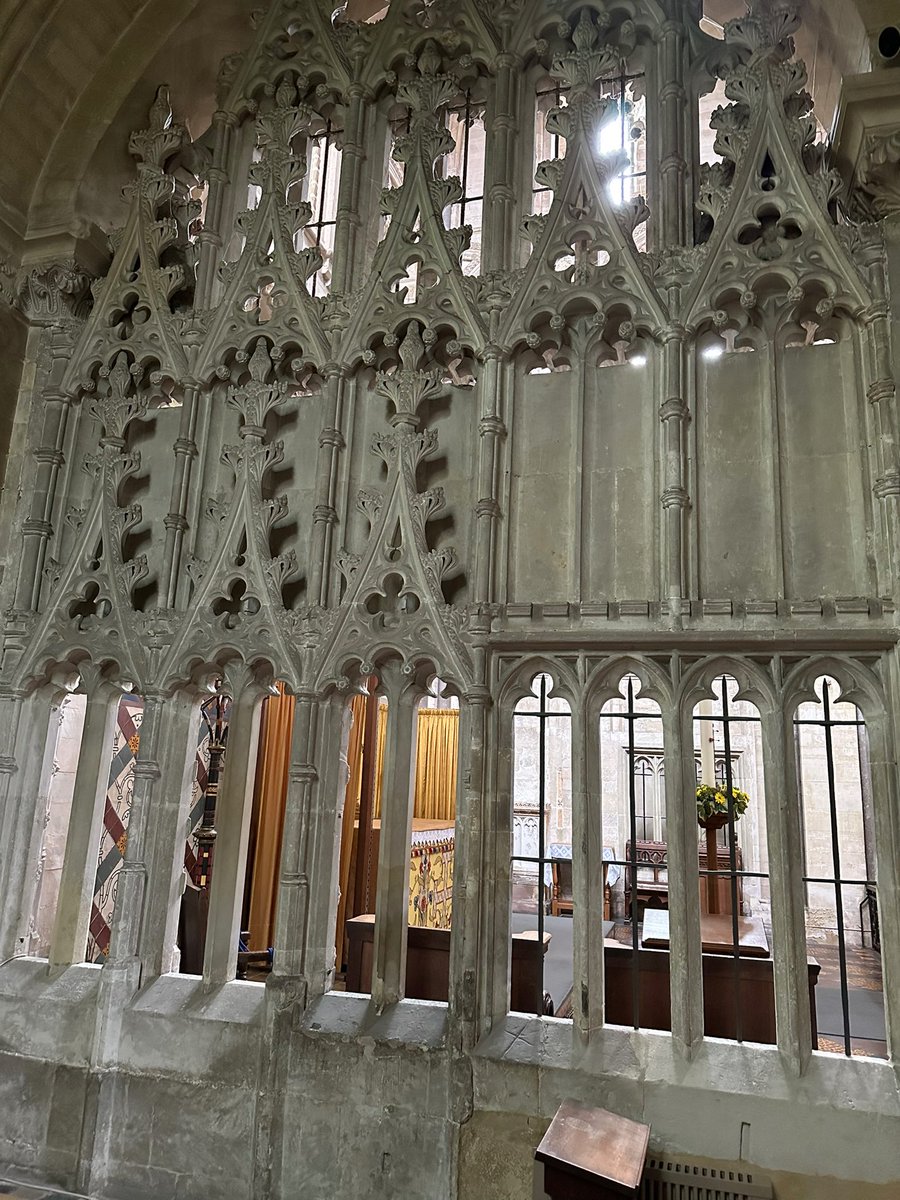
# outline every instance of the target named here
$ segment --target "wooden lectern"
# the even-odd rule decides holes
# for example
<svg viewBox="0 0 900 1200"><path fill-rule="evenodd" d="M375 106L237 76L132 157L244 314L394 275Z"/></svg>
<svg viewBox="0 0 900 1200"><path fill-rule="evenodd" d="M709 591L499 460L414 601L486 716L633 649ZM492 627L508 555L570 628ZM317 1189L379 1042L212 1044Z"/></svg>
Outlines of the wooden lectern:
<svg viewBox="0 0 900 1200"><path fill-rule="evenodd" d="M604 1109L585 1106L570 1099L562 1103L535 1153L535 1158L544 1164L544 1190L551 1200L614 1200L638 1196L649 1141L650 1127L630 1120Z"/></svg>

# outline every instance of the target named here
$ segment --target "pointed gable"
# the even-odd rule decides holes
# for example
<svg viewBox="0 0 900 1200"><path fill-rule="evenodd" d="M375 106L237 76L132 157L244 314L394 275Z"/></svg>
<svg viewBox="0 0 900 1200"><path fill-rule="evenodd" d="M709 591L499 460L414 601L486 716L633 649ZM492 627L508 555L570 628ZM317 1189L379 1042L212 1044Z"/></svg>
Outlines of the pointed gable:
<svg viewBox="0 0 900 1200"><path fill-rule="evenodd" d="M785 290L800 298L813 285L825 286L828 306L840 305L855 313L871 302L866 284L841 245L834 204L842 186L838 172L828 167L826 147L815 142L816 126L804 63L794 59L793 34L799 25L799 17L789 9L757 7L751 14L727 23L719 67L730 105L716 109L712 118L720 162L701 166L697 207L706 222L708 239L698 257L702 262L686 295L685 320L693 324L716 307L716 296L731 290L746 297L749 306L759 280L780 277Z"/></svg>
<svg viewBox="0 0 900 1200"><path fill-rule="evenodd" d="M128 147L138 163L136 180L129 186L130 212L124 228L116 234L113 260L104 278L93 284L94 305L72 356L71 365L63 380L63 390L74 393L99 365L110 365L113 354L124 348L145 364L180 382L189 370L181 338L180 322L171 305L174 295L193 285L184 238L184 228L176 216L176 182L165 166L189 140L185 128L174 122L167 86L161 86L150 110L148 128L133 134Z"/></svg>
<svg viewBox="0 0 900 1200"><path fill-rule="evenodd" d="M599 150L599 133L613 99L598 93L597 81L618 66L624 49L612 41L606 22L597 19L585 7L571 30L567 49L554 58L549 71L565 91L565 102L547 115L547 131L566 139L565 157L539 163L535 179L553 192L553 202L547 215L532 214L523 221L523 233L533 246L532 254L520 277L503 325L503 340L509 345L527 336L534 313L556 312L582 295L590 306L600 309L622 302L636 318L652 324L664 323L663 306L643 271L633 235L635 228L650 215L643 197L637 195L628 205L616 206L609 195L609 183L623 168L623 151L603 156Z"/></svg>
<svg viewBox="0 0 900 1200"><path fill-rule="evenodd" d="M397 137L393 151L395 159L405 165L403 185L383 193L383 211L391 218L385 237L378 246L367 282L354 298L352 318L343 339L348 349L365 343L373 330L391 330L399 320L411 315L427 324L429 312L440 311L456 323L457 335L477 344L486 336L483 319L472 299L470 284L461 272L460 260L473 232L469 226L446 229L442 213L462 197L462 185L457 177L437 178L435 164L453 148L454 142L443 121L443 110L461 88L454 74L441 71L441 55L435 42L429 40L422 49L409 76L395 82L396 101L408 109L408 129Z"/></svg>
<svg viewBox="0 0 900 1200"><path fill-rule="evenodd" d="M306 156L296 145L321 118L310 105L297 101L296 86L286 75L275 90L273 107L256 119L257 158L250 166L250 182L260 189L257 207L239 212L235 223L243 242L239 255L231 262L223 262L218 273L225 289L215 311L197 368L198 377L205 378L216 370L229 349L246 344L261 327L277 343L299 341L302 353L318 365L326 360L330 352L323 326L324 303L310 295L306 281L322 264L321 252L315 247L296 250L294 239L311 217L310 205L296 196L307 170Z"/></svg>

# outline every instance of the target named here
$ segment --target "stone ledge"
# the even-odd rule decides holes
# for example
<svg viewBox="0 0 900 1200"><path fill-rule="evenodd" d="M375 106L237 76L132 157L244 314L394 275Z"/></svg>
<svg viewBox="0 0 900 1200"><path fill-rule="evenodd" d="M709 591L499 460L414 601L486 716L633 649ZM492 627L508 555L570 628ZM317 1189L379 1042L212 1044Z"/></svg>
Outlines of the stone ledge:
<svg viewBox="0 0 900 1200"><path fill-rule="evenodd" d="M309 1037L329 1036L347 1040L403 1045L411 1048L440 1050L445 1048L448 1023L448 1006L440 1002L421 1000L403 1000L386 1008L380 1015L376 1012L370 997L353 993L331 992L317 999L304 1014L299 1025L300 1032Z"/></svg>

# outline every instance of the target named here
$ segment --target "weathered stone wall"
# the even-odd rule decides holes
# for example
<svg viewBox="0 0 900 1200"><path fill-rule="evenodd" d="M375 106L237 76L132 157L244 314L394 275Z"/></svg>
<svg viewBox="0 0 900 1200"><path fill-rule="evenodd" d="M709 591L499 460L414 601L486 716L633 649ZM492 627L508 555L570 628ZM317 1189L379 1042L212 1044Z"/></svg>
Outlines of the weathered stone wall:
<svg viewBox="0 0 900 1200"><path fill-rule="evenodd" d="M0 388L21 374L2 508L0 748L0 1156L17 1169L103 1197L232 1200L345 1195L514 1200L533 1187L532 1148L563 1097L573 1095L652 1123L654 1149L748 1163L778 1174L785 1195L819 1200L818 1176L874 1197L900 1180L900 884L898 468L895 351L898 260L890 220L897 149L891 134L870 148L839 211L840 180L817 148L789 13L766 5L726 28L724 45L699 30L696 4L441 0L358 25L319 3L274 3L222 65L211 123L203 134L179 121L166 86L140 96L147 123L127 141L136 168L106 261L80 223L22 260ZM823 674L834 678L867 725L890 1061L812 1052L800 815L791 720ZM746 818L747 853L767 869L778 1045L753 1047L704 1037L692 715L726 673L761 720L735 744L758 810ZM603 844L623 846L621 729L601 732L600 712L632 674L662 717L637 732L664 759L669 857L671 1034L606 1025L599 885ZM545 671L569 714L551 753L551 832L574 846L573 1019L562 1021L508 1012L513 796L534 786L535 744L515 739L516 711ZM414 713L436 674L459 700L461 729L448 1004L404 999ZM346 782L347 698L370 680L388 705L371 998L333 991L338 842ZM234 981L261 704L276 679L295 697L271 975L265 985ZM202 976L172 975L200 702L212 688L232 699ZM109 780L109 722L124 686L144 705L109 957L100 968L82 963L96 855L95 820ZM41 923L40 857L60 839L43 828L52 773L46 730L70 688L86 713L71 796L55 923ZM611 81L627 67L646 90L646 195L612 204L623 162L597 154L600 130L628 116ZM482 229L452 223L466 189L448 170L447 106L474 105L486 132ZM316 237L309 148L337 128L343 161L328 238ZM695 98L723 78L728 102L715 118L717 165L697 162ZM534 169L535 81L551 78L568 100L540 107L553 156ZM121 144L100 146L82 198L108 201ZM109 55L122 113L138 107L124 56ZM855 795L849 748L839 782ZM856 829L846 839L851 866L861 861Z"/></svg>

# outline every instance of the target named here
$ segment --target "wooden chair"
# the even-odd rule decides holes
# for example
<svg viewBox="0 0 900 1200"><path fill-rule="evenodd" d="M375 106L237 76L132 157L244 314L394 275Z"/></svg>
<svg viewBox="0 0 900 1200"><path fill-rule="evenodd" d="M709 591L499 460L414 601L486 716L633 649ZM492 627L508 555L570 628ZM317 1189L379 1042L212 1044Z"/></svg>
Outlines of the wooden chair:
<svg viewBox="0 0 900 1200"><path fill-rule="evenodd" d="M574 910L572 876L572 859L555 858L551 860L552 882L552 887L550 908L551 916L572 915Z"/></svg>
<svg viewBox="0 0 900 1200"><path fill-rule="evenodd" d="M636 841L634 852L636 866L636 877L633 897L632 892L631 865L625 867L625 917L631 917L632 906L635 901L640 905L638 919L644 907L668 908L668 883L667 842ZM625 860L630 864L632 860L632 843L627 842Z"/></svg>

